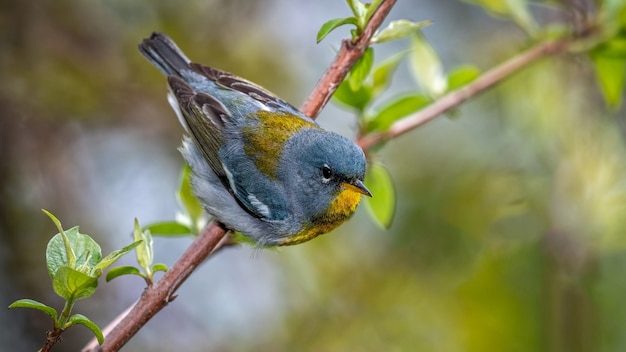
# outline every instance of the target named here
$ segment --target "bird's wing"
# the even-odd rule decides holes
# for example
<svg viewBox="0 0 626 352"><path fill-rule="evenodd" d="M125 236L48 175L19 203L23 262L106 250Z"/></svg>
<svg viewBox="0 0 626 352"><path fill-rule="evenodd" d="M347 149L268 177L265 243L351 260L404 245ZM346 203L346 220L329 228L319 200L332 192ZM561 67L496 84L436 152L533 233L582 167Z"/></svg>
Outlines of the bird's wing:
<svg viewBox="0 0 626 352"><path fill-rule="evenodd" d="M312 120L301 113L297 108L281 99L272 93L262 87L242 78L228 72L214 68L191 62L190 67L193 71L206 77L218 85L225 88L245 94L274 111L281 111L290 113L312 122Z"/></svg>
<svg viewBox="0 0 626 352"><path fill-rule="evenodd" d="M178 103L178 107L183 120L184 126L204 156L212 170L225 182L226 180L226 173L218 156L219 150L223 143L223 132L224 122L228 115L228 111L224 105L210 95L202 93L197 93L181 78L173 75L168 77L168 83L170 88L170 92L174 97Z"/></svg>
<svg viewBox="0 0 626 352"><path fill-rule="evenodd" d="M239 116L233 117L233 113L242 115L242 111L232 111L210 94L196 92L182 79L176 76L169 76L168 81L171 93L176 100L186 129L211 168L229 191L248 212L257 217L269 221L284 220L289 214L284 189L275 180L275 170L278 166L279 150L276 141L285 142L287 135L282 133L265 134L271 126L265 126L262 120L246 118ZM254 122L254 126L235 126L242 121ZM270 176L265 172L269 165L274 173ZM300 121L304 120L294 116Z"/></svg>

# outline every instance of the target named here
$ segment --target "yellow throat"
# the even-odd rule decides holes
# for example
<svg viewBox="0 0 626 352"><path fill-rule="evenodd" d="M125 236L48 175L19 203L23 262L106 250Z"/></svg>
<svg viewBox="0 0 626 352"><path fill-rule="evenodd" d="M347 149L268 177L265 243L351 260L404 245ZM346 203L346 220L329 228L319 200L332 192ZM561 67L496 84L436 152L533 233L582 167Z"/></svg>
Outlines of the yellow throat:
<svg viewBox="0 0 626 352"><path fill-rule="evenodd" d="M326 213L312 220L310 224L305 225L300 232L283 240L280 245L291 245L301 243L326 233L334 229L348 219L355 211L358 204L360 203L362 192L352 185L344 183L343 189L333 200L330 204Z"/></svg>

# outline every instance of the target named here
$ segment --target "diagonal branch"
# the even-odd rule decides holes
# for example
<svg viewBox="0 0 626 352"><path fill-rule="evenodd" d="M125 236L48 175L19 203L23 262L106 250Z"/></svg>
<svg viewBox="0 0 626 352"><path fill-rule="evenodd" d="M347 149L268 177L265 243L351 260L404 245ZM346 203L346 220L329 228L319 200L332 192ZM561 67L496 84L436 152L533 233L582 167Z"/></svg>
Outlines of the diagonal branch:
<svg viewBox="0 0 626 352"><path fill-rule="evenodd" d="M207 226L179 259L157 283L145 289L141 297L123 318L114 320L115 326L108 326L104 331L111 330L106 336L104 342L100 347L93 339L82 351L117 351L131 339L148 321L176 297L174 293L199 265L203 262L223 244L227 242L226 229L218 222L212 221ZM300 110L314 119L328 101L338 85L343 80L354 64L363 54L373 35L397 0L385 0L379 7L362 33L353 44L348 41L343 41L342 47L335 60L324 74Z"/></svg>
<svg viewBox="0 0 626 352"><path fill-rule="evenodd" d="M470 98L475 96L498 83L527 66L546 56L563 52L568 49L569 40L561 40L541 43L497 66L486 72L474 81L467 85L457 90L451 92L438 99L433 103L415 114L397 121L391 125L389 129L384 132L368 134L358 140L357 143L362 149L367 150L378 143L390 140L414 129L432 120L440 115L461 104Z"/></svg>
<svg viewBox="0 0 626 352"><path fill-rule="evenodd" d="M349 40L343 40L341 48L337 54L335 60L319 80L314 89L300 109L306 115L315 118L329 100L339 85L347 75L352 67L364 53L370 43L371 39L396 2L396 0L387 0L382 2L359 37L353 43Z"/></svg>

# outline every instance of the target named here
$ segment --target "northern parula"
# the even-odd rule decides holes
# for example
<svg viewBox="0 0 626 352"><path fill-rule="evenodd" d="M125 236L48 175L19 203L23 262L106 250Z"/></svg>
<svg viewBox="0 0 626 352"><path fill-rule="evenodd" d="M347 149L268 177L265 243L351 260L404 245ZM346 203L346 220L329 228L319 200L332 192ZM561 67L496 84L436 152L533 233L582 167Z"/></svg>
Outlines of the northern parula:
<svg viewBox="0 0 626 352"><path fill-rule="evenodd" d="M334 229L352 215L363 195L372 196L363 183L366 166L366 160L363 152L355 143L335 133L324 130L294 107L263 88L230 73L191 62L169 37L160 33L154 33L139 45L140 52L167 77L169 89L168 99L189 136L184 138L180 150L192 170L192 188L206 210L229 229L238 231L251 238L261 246L289 245L303 242Z"/></svg>

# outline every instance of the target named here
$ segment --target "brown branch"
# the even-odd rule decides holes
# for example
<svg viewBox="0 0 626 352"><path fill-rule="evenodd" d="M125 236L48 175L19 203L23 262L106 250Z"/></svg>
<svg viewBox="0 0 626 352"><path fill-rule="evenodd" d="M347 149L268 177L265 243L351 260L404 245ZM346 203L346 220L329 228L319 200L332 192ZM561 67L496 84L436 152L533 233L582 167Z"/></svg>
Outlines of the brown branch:
<svg viewBox="0 0 626 352"><path fill-rule="evenodd" d="M457 90L451 92L445 95L414 115L404 118L393 123L386 132L368 134L357 141L358 145L365 150L367 150L378 143L390 140L426 123L432 120L438 116L459 105L471 97L475 96L505 79L530 64L546 56L563 52L567 49L569 42L565 40L541 43L497 66L488 71L483 74L473 82Z"/></svg>
<svg viewBox="0 0 626 352"><path fill-rule="evenodd" d="M354 43L349 40L343 40L341 48L337 54L334 61L315 86L313 91L309 96L300 109L306 115L315 118L329 100L339 85L347 75L352 67L363 54L367 48L374 34L390 11L396 2L396 0L385 0L379 7L373 15L364 30Z"/></svg>
<svg viewBox="0 0 626 352"><path fill-rule="evenodd" d="M93 339L82 351L117 351L125 344L157 313L175 298L175 292L197 267L222 245L228 242L224 240L227 232L219 222L212 221L202 232L181 257L155 285L146 288L141 297L125 316L114 320L115 326L104 328L111 331L105 337L104 343L99 347ZM354 64L362 55L373 35L397 0L386 0L379 7L362 33L353 44L348 41L343 41L342 48L331 65L322 77L307 100L302 106L301 111L314 119L329 100L339 83L343 80Z"/></svg>
<svg viewBox="0 0 626 352"><path fill-rule="evenodd" d="M125 317L121 319L108 335L101 346L96 346L95 351L118 351L133 336L157 313L176 297L174 293L199 265L218 248L225 237L226 231L219 223L213 221L204 229L198 237L187 249L180 258L165 274L157 283L146 288L140 298Z"/></svg>
<svg viewBox="0 0 626 352"><path fill-rule="evenodd" d="M51 351L54 345L62 340L61 334L65 331L64 330L59 328L55 328L52 330L47 332L46 335L46 340L43 346L39 351L42 352L47 352Z"/></svg>

